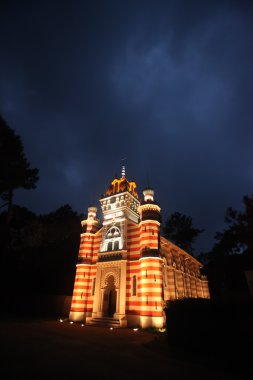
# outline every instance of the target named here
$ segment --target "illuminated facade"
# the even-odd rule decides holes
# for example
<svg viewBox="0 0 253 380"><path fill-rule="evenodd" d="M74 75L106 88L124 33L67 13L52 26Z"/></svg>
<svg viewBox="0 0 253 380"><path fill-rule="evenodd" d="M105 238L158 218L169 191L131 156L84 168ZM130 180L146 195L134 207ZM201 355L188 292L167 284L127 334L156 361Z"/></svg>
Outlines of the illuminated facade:
<svg viewBox="0 0 253 380"><path fill-rule="evenodd" d="M172 300L182 298L209 298L209 291L207 279L200 273L201 263L190 255L160 235L160 207L154 200L154 191L148 188L143 191L145 201L141 201L136 191L136 185L134 181L128 181L125 176L125 170L123 166L121 179L115 178L100 201L103 214L103 222L102 227L96 217L97 207L89 207L87 219L82 221L83 232L81 236L80 247L70 314L70 320L94 324L102 321L113 322L119 327L133 326L150 327L162 327L165 323L163 308L166 300Z"/></svg>

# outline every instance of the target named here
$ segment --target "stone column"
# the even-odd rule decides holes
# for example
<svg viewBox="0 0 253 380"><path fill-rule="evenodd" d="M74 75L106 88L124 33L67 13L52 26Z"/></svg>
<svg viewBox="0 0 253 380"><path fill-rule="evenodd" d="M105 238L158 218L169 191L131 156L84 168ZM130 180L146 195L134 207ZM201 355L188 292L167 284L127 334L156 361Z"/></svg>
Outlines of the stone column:
<svg viewBox="0 0 253 380"><path fill-rule="evenodd" d="M116 314L120 313L119 312L119 289L115 289L116 291Z"/></svg>
<svg viewBox="0 0 253 380"><path fill-rule="evenodd" d="M93 306L92 318L94 318L100 316L101 316L101 310L99 310L99 306L101 305L101 290L100 292L101 286L101 268L98 264L97 268L96 279L95 290ZM100 315L97 314L100 313Z"/></svg>
<svg viewBox="0 0 253 380"><path fill-rule="evenodd" d="M119 318L125 317L126 301L126 260L122 260L121 262L120 271L120 275L119 294Z"/></svg>

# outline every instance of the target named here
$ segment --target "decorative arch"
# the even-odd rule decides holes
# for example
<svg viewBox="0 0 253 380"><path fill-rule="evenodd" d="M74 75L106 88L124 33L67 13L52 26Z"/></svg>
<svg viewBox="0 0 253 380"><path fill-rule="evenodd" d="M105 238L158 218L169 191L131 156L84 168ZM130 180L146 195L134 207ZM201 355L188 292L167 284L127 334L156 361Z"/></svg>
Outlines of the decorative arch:
<svg viewBox="0 0 253 380"><path fill-rule="evenodd" d="M105 270L102 277L101 282L101 287L105 289L108 284L109 277L111 277L111 275L114 279L114 284L116 288L119 288L119 272L116 270L114 271L109 268L107 269L109 270Z"/></svg>

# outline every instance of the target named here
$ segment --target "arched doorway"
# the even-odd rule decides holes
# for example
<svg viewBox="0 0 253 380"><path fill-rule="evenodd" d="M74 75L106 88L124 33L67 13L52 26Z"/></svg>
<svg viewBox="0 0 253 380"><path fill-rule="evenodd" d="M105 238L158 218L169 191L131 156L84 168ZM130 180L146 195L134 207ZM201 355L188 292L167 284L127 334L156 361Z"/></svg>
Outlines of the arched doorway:
<svg viewBox="0 0 253 380"><path fill-rule="evenodd" d="M113 316L116 311L116 299L117 297L115 285L115 280L113 275L110 275L106 280L106 286L104 290L103 310L103 316L106 317L113 317Z"/></svg>

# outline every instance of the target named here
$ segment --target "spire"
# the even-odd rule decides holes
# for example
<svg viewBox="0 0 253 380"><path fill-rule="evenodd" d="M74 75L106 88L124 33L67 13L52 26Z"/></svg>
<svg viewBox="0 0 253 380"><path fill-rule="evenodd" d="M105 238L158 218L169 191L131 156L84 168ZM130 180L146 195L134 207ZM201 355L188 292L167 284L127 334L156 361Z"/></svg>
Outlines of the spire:
<svg viewBox="0 0 253 380"><path fill-rule="evenodd" d="M126 175L125 164L126 158L123 158L122 160L122 164L121 177L124 177L125 179Z"/></svg>

